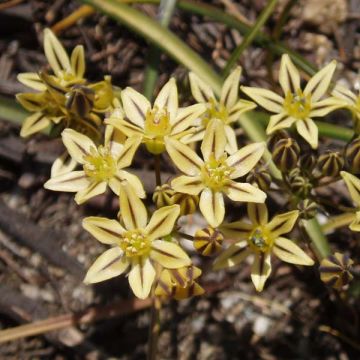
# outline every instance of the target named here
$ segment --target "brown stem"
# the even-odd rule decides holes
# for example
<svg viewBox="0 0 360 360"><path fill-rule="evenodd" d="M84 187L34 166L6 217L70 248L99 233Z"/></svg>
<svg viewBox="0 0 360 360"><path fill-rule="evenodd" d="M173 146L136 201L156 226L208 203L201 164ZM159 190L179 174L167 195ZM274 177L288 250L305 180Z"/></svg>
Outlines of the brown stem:
<svg viewBox="0 0 360 360"><path fill-rule="evenodd" d="M154 160L155 172L156 184L157 186L161 186L161 168L160 170L161 155L159 154L157 155L155 155L155 162Z"/></svg>

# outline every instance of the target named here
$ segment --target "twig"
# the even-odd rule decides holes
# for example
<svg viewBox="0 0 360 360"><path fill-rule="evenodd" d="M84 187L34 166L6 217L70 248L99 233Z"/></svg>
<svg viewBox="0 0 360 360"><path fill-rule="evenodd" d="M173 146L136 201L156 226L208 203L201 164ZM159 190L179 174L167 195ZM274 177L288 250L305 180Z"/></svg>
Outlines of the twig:
<svg viewBox="0 0 360 360"><path fill-rule="evenodd" d="M9 1L8 1L2 4L0 4L0 11L14 7L18 5L24 1L25 0L11 0Z"/></svg>

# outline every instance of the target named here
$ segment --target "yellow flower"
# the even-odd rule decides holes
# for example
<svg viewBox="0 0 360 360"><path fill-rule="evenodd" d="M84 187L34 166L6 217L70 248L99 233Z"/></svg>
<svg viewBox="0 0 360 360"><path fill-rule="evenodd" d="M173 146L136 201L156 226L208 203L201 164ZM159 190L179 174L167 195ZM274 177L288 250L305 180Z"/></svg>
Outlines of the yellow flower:
<svg viewBox="0 0 360 360"><path fill-rule="evenodd" d="M155 100L153 105L141 94L129 87L122 91L121 97L125 114L125 118L117 118L113 116L105 121L105 123L112 125L129 137L136 135L141 136L144 143L149 151L154 154L159 154L165 151L165 138L173 138L180 139L191 131L194 122L205 110L204 104L197 104L179 109L178 102L178 93L175 79L171 78L164 86Z"/></svg>
<svg viewBox="0 0 360 360"><path fill-rule="evenodd" d="M205 292L203 288L195 281L202 273L200 269L192 265L176 269L164 269L161 271L155 291L155 295L165 299L169 298L173 298L177 300L181 300L192 297L201 295Z"/></svg>
<svg viewBox="0 0 360 360"><path fill-rule="evenodd" d="M238 98L239 85L242 70L241 67L237 67L227 78L224 83L221 92L220 99L216 98L211 87L201 80L195 73L191 72L189 75L190 83L192 94L197 102L205 104L207 110L202 116L195 132L184 137L183 142L187 143L202 140L207 124L213 119L220 119L225 129L227 140L226 150L230 155L237 150L237 142L235 133L232 124L238 120L240 115L256 107L256 105L252 102L244 100Z"/></svg>
<svg viewBox="0 0 360 360"><path fill-rule="evenodd" d="M248 204L248 216L251 222L240 221L224 224L220 229L227 238L235 242L216 259L213 268L218 269L235 266L247 258L248 256L253 255L254 259L252 264L251 277L254 285L257 291L262 291L265 283L271 272L271 253L273 252L277 257L286 262L294 264L310 266L314 264L313 260L299 247L292 241L280 236L291 231L299 215L299 211L292 211L275 216L271 221L268 221L268 212L265 204Z"/></svg>
<svg viewBox="0 0 360 360"><path fill-rule="evenodd" d="M284 94L283 97L270 90L242 86L240 89L261 106L267 110L276 114L271 116L266 132L270 134L280 129L287 128L295 124L298 133L310 144L312 148L317 148L318 144L318 128L312 118L324 116L336 109L343 106L343 102L333 97L329 97L321 100L328 90L333 74L336 68L336 63L334 60L318 72L310 79L304 89L301 88L299 72L292 62L288 54L282 55L279 77L279 81Z"/></svg>
<svg viewBox="0 0 360 360"><path fill-rule="evenodd" d="M55 172L55 176L51 178L45 183L44 188L56 191L76 192L75 201L80 204L97 195L104 193L108 185L117 196L120 190L120 185L123 180L128 180L139 197L145 197L145 193L141 181L134 175L122 169L130 166L136 150L142 140L138 137L129 138L123 145L117 138L123 136L110 126L107 130L112 134L106 134L105 139L105 144L97 147L90 138L71 129L65 129L62 133L63 142L69 154L78 164L82 165L83 169L78 171L62 172L61 173Z"/></svg>
<svg viewBox="0 0 360 360"><path fill-rule="evenodd" d="M120 188L120 207L123 226L117 221L99 217L88 217L83 220L83 227L102 243L114 246L100 255L87 272L84 283L97 283L112 278L121 274L131 267L128 278L130 286L137 297L146 298L149 294L156 276L156 272L153 265L157 263L165 268L174 269L191 265L191 260L178 244L161 239L172 232L180 210L178 205L166 206L154 212L149 222L146 209L142 201L138 198L130 185L126 182Z"/></svg>
<svg viewBox="0 0 360 360"><path fill-rule="evenodd" d="M247 174L256 164L262 156L265 148L265 143L254 143L244 147L228 157L225 148L227 142L224 127L219 119L214 119L208 124L201 147L203 159L186 145L177 140L170 138L166 139L166 147L169 154L174 163L185 175L176 178L170 183L174 191L198 196L201 192L199 206L201 212L209 224L213 227L220 225L224 218L225 212L224 198L223 194L226 194L232 201L256 202L264 202L266 197L265 193L256 187L247 183L239 183L234 180Z"/></svg>
<svg viewBox="0 0 360 360"><path fill-rule="evenodd" d="M352 199L357 206L358 210L360 207L360 179L353 175L347 172L343 171L340 173L346 184ZM353 231L359 232L360 230L360 210L355 213L355 218L349 226L349 228Z"/></svg>

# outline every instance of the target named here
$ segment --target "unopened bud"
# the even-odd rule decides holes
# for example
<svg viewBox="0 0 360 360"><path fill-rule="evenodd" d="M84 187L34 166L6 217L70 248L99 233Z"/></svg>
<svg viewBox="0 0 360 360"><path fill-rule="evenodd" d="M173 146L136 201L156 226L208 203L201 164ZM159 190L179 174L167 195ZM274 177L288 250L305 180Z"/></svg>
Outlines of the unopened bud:
<svg viewBox="0 0 360 360"><path fill-rule="evenodd" d="M277 143L276 143L272 152L272 158L276 166L283 172L288 172L293 169L297 166L300 150L298 143L292 138L280 139Z"/></svg>
<svg viewBox="0 0 360 360"><path fill-rule="evenodd" d="M199 202L199 196L195 195L188 194L176 192L175 191L172 197L172 204L176 204L180 205L180 215L182 216L191 214L195 212L198 206Z"/></svg>
<svg viewBox="0 0 360 360"><path fill-rule="evenodd" d="M317 212L318 206L315 202L309 199L304 199L299 203L297 207L299 211L300 211L299 216L301 219L305 219L307 220L315 217Z"/></svg>
<svg viewBox="0 0 360 360"><path fill-rule="evenodd" d="M218 230L209 227L202 229L198 230L195 234L193 243L196 250L200 253L205 256L211 256L217 253L222 249L222 245L224 238L223 234Z"/></svg>
<svg viewBox="0 0 360 360"><path fill-rule="evenodd" d="M155 190L153 194L153 201L158 209L165 206L172 205L172 196L174 195L174 191L170 186L169 184L164 184L160 186L156 186Z"/></svg>
<svg viewBox="0 0 360 360"><path fill-rule="evenodd" d="M360 137L357 137L348 144L345 149L345 158L346 164L352 174L360 174Z"/></svg>
<svg viewBox="0 0 360 360"><path fill-rule="evenodd" d="M246 182L256 186L260 189L264 191L266 191L270 188L271 182L271 176L269 172L266 169L262 168L254 168L248 175L246 179Z"/></svg>
<svg viewBox="0 0 360 360"><path fill-rule="evenodd" d="M318 163L317 165L319 170L324 176L335 177L339 174L342 169L344 165L344 161L340 153L338 152L327 151L326 153L322 154L319 158Z"/></svg>

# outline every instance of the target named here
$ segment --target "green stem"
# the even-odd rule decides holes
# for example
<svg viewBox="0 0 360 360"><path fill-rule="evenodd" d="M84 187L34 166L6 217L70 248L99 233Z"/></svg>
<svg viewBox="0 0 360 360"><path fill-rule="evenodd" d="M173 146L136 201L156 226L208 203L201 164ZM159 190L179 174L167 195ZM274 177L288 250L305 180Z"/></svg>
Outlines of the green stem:
<svg viewBox="0 0 360 360"><path fill-rule="evenodd" d="M156 46L151 46L148 56L147 66L145 72L144 86L143 93L147 98L151 101L156 84L158 77L158 68L160 60L161 52ZM162 26L167 28L170 22L173 13L175 9L176 0L161 0L159 8L159 24Z"/></svg>
<svg viewBox="0 0 360 360"><path fill-rule="evenodd" d="M342 227L349 225L354 219L356 214L352 213L347 213L336 216L330 218L327 223L322 226L323 233L327 233L331 232L336 229Z"/></svg>
<svg viewBox="0 0 360 360"><path fill-rule="evenodd" d="M275 6L276 6L278 0L270 0L259 16L257 20L238 47L234 51L231 55L227 63L223 72L223 78L227 77L230 72L237 62L243 52L254 40L261 28L272 14Z"/></svg>
<svg viewBox="0 0 360 360"><path fill-rule="evenodd" d="M314 249L320 262L322 259L330 254L330 248L327 239L323 233L320 225L316 218L312 218L314 219L306 220L302 220L302 223L314 247Z"/></svg>
<svg viewBox="0 0 360 360"><path fill-rule="evenodd" d="M16 124L21 125L27 116L29 116L29 113L21 107L21 105L17 103L14 99L5 97L4 96L0 96L0 107L1 117L2 119Z"/></svg>

